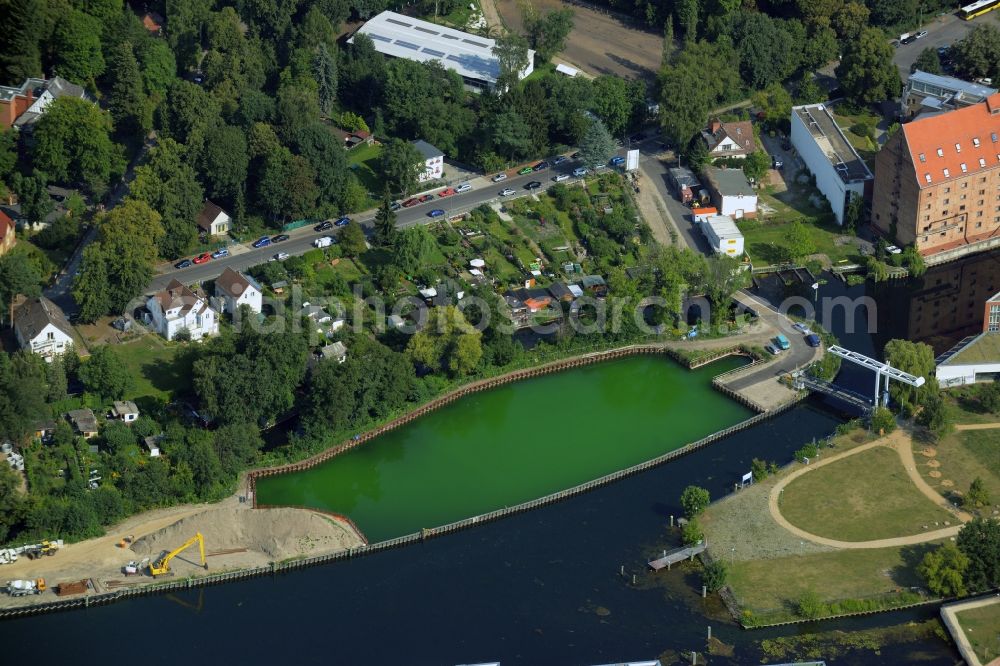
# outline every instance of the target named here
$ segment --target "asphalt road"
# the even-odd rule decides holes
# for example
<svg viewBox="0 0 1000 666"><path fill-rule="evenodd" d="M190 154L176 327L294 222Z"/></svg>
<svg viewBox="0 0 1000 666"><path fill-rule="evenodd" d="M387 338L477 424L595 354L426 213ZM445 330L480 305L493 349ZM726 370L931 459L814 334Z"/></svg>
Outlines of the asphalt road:
<svg viewBox="0 0 1000 666"><path fill-rule="evenodd" d="M915 62L921 51L927 48L938 48L952 45L966 36L979 24L991 22L995 25L1000 24L1000 11L995 11L969 21L965 21L961 19L954 13L936 17L926 23L922 29L928 32L927 36L906 45L900 45L896 50L894 61L898 68L904 81L909 76L911 65Z"/></svg>

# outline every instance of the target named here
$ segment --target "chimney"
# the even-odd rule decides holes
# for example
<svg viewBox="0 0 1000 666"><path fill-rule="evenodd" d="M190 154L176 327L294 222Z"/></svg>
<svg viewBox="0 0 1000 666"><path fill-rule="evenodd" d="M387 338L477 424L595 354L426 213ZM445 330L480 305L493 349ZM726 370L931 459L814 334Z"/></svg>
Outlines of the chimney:
<svg viewBox="0 0 1000 666"><path fill-rule="evenodd" d="M1000 93L995 93L987 98L986 104L989 111L991 115L1000 115Z"/></svg>
<svg viewBox="0 0 1000 666"><path fill-rule="evenodd" d="M711 134L717 133L721 127L721 122L717 119L713 119L710 121L709 130Z"/></svg>

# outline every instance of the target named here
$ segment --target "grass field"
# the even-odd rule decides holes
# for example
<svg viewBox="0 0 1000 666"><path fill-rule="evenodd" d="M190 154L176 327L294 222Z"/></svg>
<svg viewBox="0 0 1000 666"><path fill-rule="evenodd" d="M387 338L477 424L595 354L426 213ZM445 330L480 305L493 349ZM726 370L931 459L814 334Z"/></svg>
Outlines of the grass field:
<svg viewBox="0 0 1000 666"><path fill-rule="evenodd" d="M933 503L918 491L908 477L896 452L883 448L874 448L805 474L787 485L780 499L780 509L785 518L796 526L816 535L846 541L862 541L922 533L922 526L953 519L950 514Z"/></svg>
<svg viewBox="0 0 1000 666"><path fill-rule="evenodd" d="M956 616L962 629L977 655L984 664L1000 655L1000 602L990 605L959 612Z"/></svg>
<svg viewBox="0 0 1000 666"><path fill-rule="evenodd" d="M377 175L378 164L382 149L381 145L362 145L348 151L348 164L351 169L370 193L378 193L382 187L381 180Z"/></svg>
<svg viewBox="0 0 1000 666"><path fill-rule="evenodd" d="M1000 414L987 411L979 400L979 392L987 385L983 384L974 384L948 389L942 393L944 398L954 412L954 422L961 424L990 423L1000 422Z"/></svg>
<svg viewBox="0 0 1000 666"><path fill-rule="evenodd" d="M125 397L132 400L151 397L168 401L189 387L191 370L189 356L180 352L184 348L165 342L155 335L149 334L128 342L115 346L115 352L124 361L135 381L134 388Z"/></svg>
<svg viewBox="0 0 1000 666"><path fill-rule="evenodd" d="M781 255L776 249L785 244L785 239L790 221L787 217L771 218L779 221L742 220L737 224L744 236L746 252L755 263L770 264L780 261ZM855 262L862 260L857 248L853 243L837 244L837 239L844 235L842 230L834 224L806 221L804 224L816 248L815 252L827 255L833 264L843 259ZM774 207L773 196L769 202ZM768 200L763 195L761 200ZM799 219L801 215L792 218Z"/></svg>
<svg viewBox="0 0 1000 666"><path fill-rule="evenodd" d="M936 454L933 458L921 455L924 444L914 444L914 451L920 473L929 484L949 500L958 502L975 478L981 478L993 502L1000 500L1000 454L997 450L997 443L1000 438L1000 429L994 430L962 431L954 432L946 436L933 446Z"/></svg>

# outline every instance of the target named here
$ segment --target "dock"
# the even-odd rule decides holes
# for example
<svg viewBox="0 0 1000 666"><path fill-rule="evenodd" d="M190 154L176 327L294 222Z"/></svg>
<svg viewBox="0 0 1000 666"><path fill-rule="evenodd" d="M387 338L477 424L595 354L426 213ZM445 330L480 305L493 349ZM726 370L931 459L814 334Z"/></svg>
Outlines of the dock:
<svg viewBox="0 0 1000 666"><path fill-rule="evenodd" d="M707 547L707 543L703 542L694 546L678 548L671 551L664 551L663 557L649 561L648 566L656 572L666 567L669 570L672 565L688 559L693 560L694 556L704 551Z"/></svg>

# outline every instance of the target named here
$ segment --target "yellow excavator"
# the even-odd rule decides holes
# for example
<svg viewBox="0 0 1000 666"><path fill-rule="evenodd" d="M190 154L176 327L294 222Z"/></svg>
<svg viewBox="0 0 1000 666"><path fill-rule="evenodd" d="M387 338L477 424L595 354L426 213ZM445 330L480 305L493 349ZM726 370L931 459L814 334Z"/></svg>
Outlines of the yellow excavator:
<svg viewBox="0 0 1000 666"><path fill-rule="evenodd" d="M204 540L202 534L199 532L189 539L181 546L171 551L161 558L150 564L149 568L150 574L154 577L171 573L169 564L172 559L185 550L198 542L201 559L201 564L207 571L208 567L205 554Z"/></svg>

